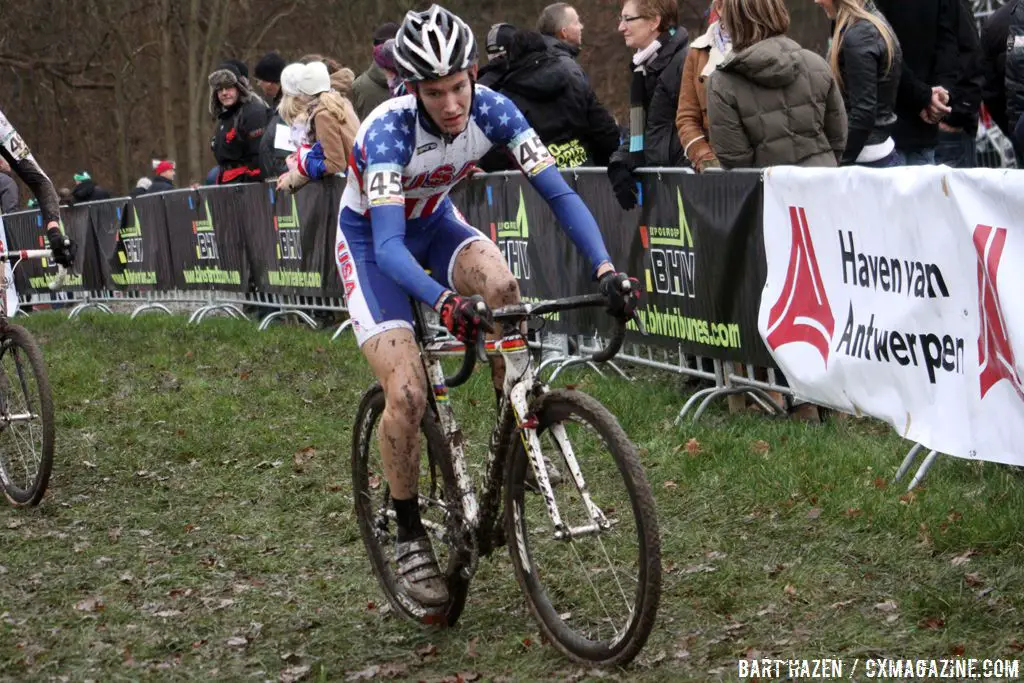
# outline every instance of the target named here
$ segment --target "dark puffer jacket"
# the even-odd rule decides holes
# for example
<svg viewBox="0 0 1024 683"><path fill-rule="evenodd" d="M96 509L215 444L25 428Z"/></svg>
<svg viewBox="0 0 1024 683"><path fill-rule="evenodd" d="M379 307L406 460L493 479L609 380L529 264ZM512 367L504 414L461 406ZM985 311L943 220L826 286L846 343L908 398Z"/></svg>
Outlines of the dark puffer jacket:
<svg viewBox="0 0 1024 683"><path fill-rule="evenodd" d="M894 112L902 66L902 52L898 40L894 40L894 52L890 68L884 37L870 21L860 20L846 28L840 47L838 59L842 83L842 91L848 124L848 136L842 164L853 164L865 145L881 144L889 137L897 118ZM885 21L881 14L876 13L880 20Z"/></svg>
<svg viewBox="0 0 1024 683"><path fill-rule="evenodd" d="M761 168L776 165L835 167L845 147L847 132L846 115L840 91L829 66L821 57L784 36L775 36L730 55L710 78L708 108L711 144L723 168Z"/></svg>
<svg viewBox="0 0 1024 683"><path fill-rule="evenodd" d="M590 86L577 75L567 60L549 49L542 34L532 31L518 31L510 47L508 69L491 87L513 101L555 157L560 168L569 168L586 164L607 165L611 155L618 147L619 133L614 118L600 103ZM493 157L482 163L484 170L499 170L492 166Z"/></svg>

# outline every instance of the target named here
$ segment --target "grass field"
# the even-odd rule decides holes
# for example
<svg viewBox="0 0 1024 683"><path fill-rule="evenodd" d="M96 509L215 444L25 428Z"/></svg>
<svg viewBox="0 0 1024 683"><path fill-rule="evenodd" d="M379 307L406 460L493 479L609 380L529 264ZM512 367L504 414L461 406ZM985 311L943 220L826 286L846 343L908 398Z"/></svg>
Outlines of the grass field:
<svg viewBox="0 0 1024 683"><path fill-rule="evenodd" d="M503 552L481 563L463 619L450 631L424 630L390 615L368 565L354 518L349 473L350 422L370 376L350 337L332 344L327 333L282 326L258 334L250 323L217 319L189 328L182 318L87 315L73 322L56 313L38 313L25 321L44 346L58 412L58 452L49 494L36 510L0 506L0 676L5 680L361 680L696 680L735 679L739 657L862 659L873 656L1019 658L1024 647L1022 476L1013 468L944 458L913 495L889 481L908 445L878 422L854 419L809 425L751 415L730 418L719 405L699 423L673 427L673 419L690 387L671 375L643 373L632 384L579 371L564 378L605 402L640 448L658 504L665 575L660 614L649 645L630 669L598 673L580 670L541 642ZM481 372L452 398L477 462L482 459L494 400Z"/></svg>

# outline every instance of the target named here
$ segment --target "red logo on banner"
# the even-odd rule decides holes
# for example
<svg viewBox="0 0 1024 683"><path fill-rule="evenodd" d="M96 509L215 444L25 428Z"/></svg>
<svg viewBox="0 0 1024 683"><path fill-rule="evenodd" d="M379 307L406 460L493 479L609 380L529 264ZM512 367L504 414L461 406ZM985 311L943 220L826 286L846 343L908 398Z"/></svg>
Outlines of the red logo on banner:
<svg viewBox="0 0 1024 683"><path fill-rule="evenodd" d="M792 247L786 280L779 298L769 312L767 343L773 350L792 342L805 342L819 351L827 367L835 322L823 284L809 232L805 210L801 207L790 207L790 214L792 230Z"/></svg>
<svg viewBox="0 0 1024 683"><path fill-rule="evenodd" d="M1013 350L1008 337L1004 318L996 285L999 266L1007 235L1007 230L979 224L975 228L973 237L978 256L978 277L980 324L979 348L980 381L981 399L1000 380L1008 380L1020 398L1024 401L1021 380L1017 373Z"/></svg>

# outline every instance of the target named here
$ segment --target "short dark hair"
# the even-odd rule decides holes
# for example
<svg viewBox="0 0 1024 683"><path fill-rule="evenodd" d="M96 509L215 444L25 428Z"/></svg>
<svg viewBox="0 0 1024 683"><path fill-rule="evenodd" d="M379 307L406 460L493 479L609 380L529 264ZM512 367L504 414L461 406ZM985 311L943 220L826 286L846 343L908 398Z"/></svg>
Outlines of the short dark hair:
<svg viewBox="0 0 1024 683"><path fill-rule="evenodd" d="M545 7L542 11L539 17L536 30L540 33L545 35L554 36L567 25L567 15L569 10L573 9L572 5L566 2L558 2Z"/></svg>

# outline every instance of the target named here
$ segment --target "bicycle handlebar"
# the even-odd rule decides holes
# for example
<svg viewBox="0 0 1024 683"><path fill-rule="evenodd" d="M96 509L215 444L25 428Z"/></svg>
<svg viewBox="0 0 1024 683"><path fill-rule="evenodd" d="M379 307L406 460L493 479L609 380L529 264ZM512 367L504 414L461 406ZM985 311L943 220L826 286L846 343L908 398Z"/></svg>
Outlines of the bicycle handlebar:
<svg viewBox="0 0 1024 683"><path fill-rule="evenodd" d="M53 259L53 251L47 247L42 249L32 249L12 251L0 251L0 263L9 262L13 265L17 265L21 260L42 259ZM68 271L64 266L57 264L58 270L57 274L48 286L51 291L55 291L62 288L68 277Z"/></svg>
<svg viewBox="0 0 1024 683"><path fill-rule="evenodd" d="M535 303L523 303L502 307L492 311L492 316L495 322L509 321L514 323L529 317L583 308L602 307L607 305L607 300L603 294L589 294ZM478 357L482 360L486 359L484 335L479 335L475 344L466 344L462 365L454 376L444 378L448 387L456 387L466 382L473 372ZM616 327L608 344L590 356L587 360L601 363L609 361L619 352L625 339L626 327L626 320L616 319ZM634 317L642 334L646 334L646 329L639 317Z"/></svg>

